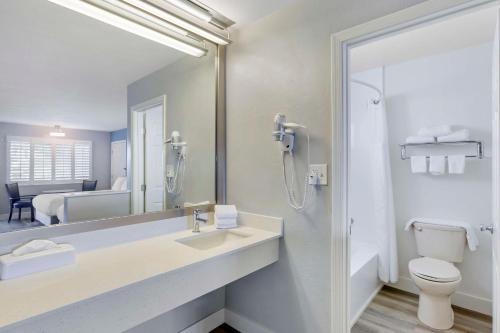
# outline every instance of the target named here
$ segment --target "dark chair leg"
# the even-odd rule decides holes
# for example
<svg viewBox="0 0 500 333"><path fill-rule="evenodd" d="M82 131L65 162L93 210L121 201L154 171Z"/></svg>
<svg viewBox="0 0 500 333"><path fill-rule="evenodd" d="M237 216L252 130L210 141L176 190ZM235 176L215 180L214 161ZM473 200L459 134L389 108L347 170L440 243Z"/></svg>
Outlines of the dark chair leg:
<svg viewBox="0 0 500 333"><path fill-rule="evenodd" d="M31 222L34 222L35 218L34 217L34 208L35 207L31 206Z"/></svg>
<svg viewBox="0 0 500 333"><path fill-rule="evenodd" d="M18 219L20 222L21 220L21 208L19 208Z"/></svg>
<svg viewBox="0 0 500 333"><path fill-rule="evenodd" d="M9 217L8 222L9 224L12 218L13 211L13 207L11 204L10 209Z"/></svg>

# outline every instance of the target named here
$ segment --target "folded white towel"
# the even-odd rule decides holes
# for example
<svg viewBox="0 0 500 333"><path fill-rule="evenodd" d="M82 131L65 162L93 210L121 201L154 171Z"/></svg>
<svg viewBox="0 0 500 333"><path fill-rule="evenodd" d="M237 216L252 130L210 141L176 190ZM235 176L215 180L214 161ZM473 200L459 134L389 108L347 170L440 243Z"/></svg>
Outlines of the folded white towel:
<svg viewBox="0 0 500 333"><path fill-rule="evenodd" d="M236 218L238 214L237 215L237 210L235 206L233 205L215 205L215 216L219 218Z"/></svg>
<svg viewBox="0 0 500 333"><path fill-rule="evenodd" d="M422 128L417 132L418 136L426 137L427 136L436 137L448 135L452 133L451 126L447 125L442 125L438 126Z"/></svg>
<svg viewBox="0 0 500 333"><path fill-rule="evenodd" d="M426 156L411 156L411 169L412 173L426 173L427 171L427 160Z"/></svg>
<svg viewBox="0 0 500 333"><path fill-rule="evenodd" d="M433 175L441 175L445 173L445 164L446 166L445 160L445 156L430 156L429 168L429 172Z"/></svg>
<svg viewBox="0 0 500 333"><path fill-rule="evenodd" d="M204 201L196 203L189 202L185 202L184 205L185 208L190 207L195 207L201 205L206 205L210 204L210 201Z"/></svg>
<svg viewBox="0 0 500 333"><path fill-rule="evenodd" d="M465 170L465 167L466 159L465 155L451 155L449 156L448 157L448 173L451 174L463 174Z"/></svg>
<svg viewBox="0 0 500 333"><path fill-rule="evenodd" d="M411 227L414 223L425 223L429 224L451 226L460 227L466 230L466 237L469 248L471 251L475 251L477 249L479 242L476 234L473 227L469 223L461 221L441 219L431 218L413 218L408 221L405 227L405 231L409 231Z"/></svg>
<svg viewBox="0 0 500 333"><path fill-rule="evenodd" d="M217 229L224 229L235 228L238 226L237 222L237 218L218 218L216 215L214 218L215 221L215 225Z"/></svg>
<svg viewBox="0 0 500 333"><path fill-rule="evenodd" d="M449 142L466 141L470 139L470 133L468 129L463 129L454 132L448 135L443 136L439 136L437 139L438 142Z"/></svg>
<svg viewBox="0 0 500 333"><path fill-rule="evenodd" d="M33 240L13 250L12 253L13 256L21 256L27 254L44 251L47 250L58 247L58 244L55 243L49 240Z"/></svg>
<svg viewBox="0 0 500 333"><path fill-rule="evenodd" d="M411 136L406 138L406 143L410 144L429 143L433 143L435 142L435 138L431 136Z"/></svg>

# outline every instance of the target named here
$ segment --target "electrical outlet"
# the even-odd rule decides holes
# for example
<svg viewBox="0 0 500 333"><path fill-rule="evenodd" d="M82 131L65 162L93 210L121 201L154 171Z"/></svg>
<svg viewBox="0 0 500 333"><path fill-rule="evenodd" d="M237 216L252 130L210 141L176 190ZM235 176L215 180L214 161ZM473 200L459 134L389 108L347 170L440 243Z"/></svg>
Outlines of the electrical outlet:
<svg viewBox="0 0 500 333"><path fill-rule="evenodd" d="M327 164L313 164L309 165L309 175L308 177L310 186L311 185L327 185Z"/></svg>
<svg viewBox="0 0 500 333"><path fill-rule="evenodd" d="M174 178L175 176L174 166L169 164L168 166L167 164L166 173L166 177L169 178Z"/></svg>

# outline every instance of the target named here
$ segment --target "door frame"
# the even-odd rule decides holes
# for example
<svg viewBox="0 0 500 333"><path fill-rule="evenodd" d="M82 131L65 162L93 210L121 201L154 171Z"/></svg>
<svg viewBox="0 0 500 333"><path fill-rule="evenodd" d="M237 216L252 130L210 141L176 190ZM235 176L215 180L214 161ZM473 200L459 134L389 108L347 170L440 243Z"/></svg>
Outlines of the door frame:
<svg viewBox="0 0 500 333"><path fill-rule="evenodd" d="M131 158L132 172L127 175L129 179L130 189L132 193L131 210L134 214L140 214L145 212L139 212L137 208L138 202L138 195L135 187L138 177L139 179L138 171L141 170L145 171L145 167L141 168L138 167L139 160L137 154L137 147L136 136L138 128L137 127L137 122L139 114L153 107L161 106L163 110L163 133L162 138L163 142L162 155L162 160L166 161L166 150L165 146L168 138L167 129L167 95L162 95L130 107L131 117L131 133L130 137L131 147ZM167 190L165 184L163 186L163 210L167 205ZM163 170L163 180L165 177L166 167ZM143 196L144 210L145 206L144 198Z"/></svg>
<svg viewBox="0 0 500 333"><path fill-rule="evenodd" d="M416 26L462 14L495 5L500 5L500 0L430 0L420 4L342 31L331 35L331 105L332 125L331 129L332 149L332 177L334 186L332 190L331 241L332 264L331 269L331 332L350 332L350 249L349 220L347 215L348 167L348 49L354 45L363 43L373 39L403 31ZM493 312L494 323L493 332L500 333L500 309L494 307ZM500 301L500 292L493 287L493 301ZM500 277L494 276L494 284L500 285Z"/></svg>

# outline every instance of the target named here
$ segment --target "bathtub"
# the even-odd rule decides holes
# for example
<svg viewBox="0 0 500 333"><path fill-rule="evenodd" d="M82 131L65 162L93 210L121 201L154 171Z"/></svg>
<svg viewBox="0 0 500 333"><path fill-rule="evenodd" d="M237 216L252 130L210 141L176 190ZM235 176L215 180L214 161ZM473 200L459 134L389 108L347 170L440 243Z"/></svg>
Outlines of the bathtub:
<svg viewBox="0 0 500 333"><path fill-rule="evenodd" d="M369 304L380 290L383 285L378 276L378 256L376 248L369 244L353 241L351 244L351 304L350 312L351 320L351 327L356 322Z"/></svg>

